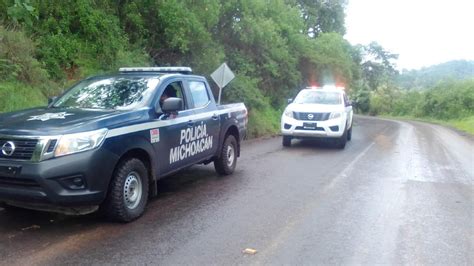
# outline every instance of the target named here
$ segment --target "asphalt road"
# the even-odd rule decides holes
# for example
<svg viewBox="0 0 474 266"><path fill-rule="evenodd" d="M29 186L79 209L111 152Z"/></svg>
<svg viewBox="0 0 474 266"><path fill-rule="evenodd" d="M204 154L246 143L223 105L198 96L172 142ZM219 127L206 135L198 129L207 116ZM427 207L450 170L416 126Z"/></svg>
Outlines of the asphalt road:
<svg viewBox="0 0 474 266"><path fill-rule="evenodd" d="M73 217L23 210L0 210L0 265L108 264L215 265L251 264L256 265L306 264L407 264L474 265L474 139L439 126L415 122L400 122L356 116L352 141L341 151L324 142L294 142L291 148L283 148L279 137L245 142L235 174L227 177L217 177L212 166L196 166L160 182L160 196L152 200L142 218L130 224L115 224L106 222L96 215ZM252 255L241 252L248 247L258 252Z"/></svg>

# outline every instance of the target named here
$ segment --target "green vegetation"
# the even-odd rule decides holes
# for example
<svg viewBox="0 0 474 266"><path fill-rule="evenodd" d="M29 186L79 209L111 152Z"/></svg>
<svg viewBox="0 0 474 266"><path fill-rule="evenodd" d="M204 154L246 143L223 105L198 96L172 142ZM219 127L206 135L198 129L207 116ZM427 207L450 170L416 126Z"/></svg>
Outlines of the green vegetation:
<svg viewBox="0 0 474 266"><path fill-rule="evenodd" d="M388 92L384 92L376 91L372 93L371 100L370 113L374 115L380 114L418 119L433 122L450 125L474 135L474 79L469 80L453 81L444 81L431 88L426 88L422 91L409 91L401 89L392 89Z"/></svg>
<svg viewBox="0 0 474 266"><path fill-rule="evenodd" d="M421 90L435 86L442 80L462 80L474 78L474 61L457 60L420 69L421 70L403 70L397 79L397 81L401 88L412 90L416 89Z"/></svg>
<svg viewBox="0 0 474 266"><path fill-rule="evenodd" d="M181 0L94 1L90 0L63 1L57 0L0 0L0 82L3 94L9 94L9 98L21 99L27 95L14 88L28 88L38 101L15 100L14 106L0 105L0 112L35 105L44 105L46 97L56 95L64 88L85 76L116 71L119 66L178 65L192 66L196 73L209 74L225 60L238 76L225 90L223 96L223 102L244 101L250 110L249 132L253 137L277 132L281 110L287 99L309 82L338 81L348 83L353 82L355 65L352 58L353 48L342 37L345 31L344 22L345 0L325 1L290 0L205 0L201 1Z"/></svg>
<svg viewBox="0 0 474 266"><path fill-rule="evenodd" d="M469 133L472 135L474 135L474 116L470 116L462 119L452 120L448 121L449 125L450 125L456 128Z"/></svg>
<svg viewBox="0 0 474 266"><path fill-rule="evenodd" d="M405 72L401 74L396 71L394 61L398 56L385 50L379 44L373 43L367 46L359 46L361 71L361 77L351 89L351 96L356 102L358 111L368 114L410 118L449 125L473 134L472 116L474 116L474 74L472 62L464 61L455 61L417 71ZM408 82L412 78L412 83Z"/></svg>
<svg viewBox="0 0 474 266"><path fill-rule="evenodd" d="M18 83L0 83L0 104L3 112L7 112L31 107L35 107L45 105L47 101L45 96L41 92L40 90L36 90L31 87L24 84Z"/></svg>
<svg viewBox="0 0 474 266"><path fill-rule="evenodd" d="M404 71L396 78L400 89L395 90L393 104L389 110L382 113L398 116L409 117L422 120L451 126L474 135L474 61L453 61L421 69L421 70ZM371 112L377 112L375 107Z"/></svg>
<svg viewBox="0 0 474 266"><path fill-rule="evenodd" d="M474 116L467 117L467 118L447 120L442 120L436 119L429 117L418 117L410 116L404 115L406 116L385 115L381 115L381 117L383 117L393 119L405 120L425 122L442 125L444 126L451 127L469 134L474 135Z"/></svg>
<svg viewBox="0 0 474 266"><path fill-rule="evenodd" d="M160 66L181 65L190 66L199 74L209 74L225 61L236 74L236 78L223 92L223 103L243 101L249 109L249 133L254 137L278 132L280 116L288 98L293 97L303 86L332 83L347 86L350 96L358 103L358 112L374 114L408 115L450 120L467 118L472 115L472 82L460 83L453 81L442 84L432 83L433 90L420 92L400 89L405 86L412 87L411 78L405 78L403 87L394 63L398 56L375 43L364 46L352 46L342 37L345 32L344 19L345 0L324 1L320 0L134 0L105 0L101 1L83 0L0 0L0 113L45 104L47 97L56 95L76 81L90 75L113 72L123 66ZM410 72L410 77L418 73Z"/></svg>

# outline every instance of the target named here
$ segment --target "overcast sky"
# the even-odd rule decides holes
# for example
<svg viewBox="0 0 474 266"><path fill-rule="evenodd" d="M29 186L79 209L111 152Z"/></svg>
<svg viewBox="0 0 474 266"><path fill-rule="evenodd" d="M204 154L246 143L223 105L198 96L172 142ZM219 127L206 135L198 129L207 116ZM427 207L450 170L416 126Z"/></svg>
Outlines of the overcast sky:
<svg viewBox="0 0 474 266"><path fill-rule="evenodd" d="M353 44L367 44L374 40L391 52L399 54L397 65L399 69L415 69L452 60L461 59L474 60L474 0L350 0L346 12L346 23L347 33L344 37Z"/></svg>

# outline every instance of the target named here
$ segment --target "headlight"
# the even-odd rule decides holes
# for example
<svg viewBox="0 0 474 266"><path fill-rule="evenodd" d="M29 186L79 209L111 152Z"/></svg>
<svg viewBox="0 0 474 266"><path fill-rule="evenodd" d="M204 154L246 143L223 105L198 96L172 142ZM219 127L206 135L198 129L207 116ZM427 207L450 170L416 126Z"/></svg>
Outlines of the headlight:
<svg viewBox="0 0 474 266"><path fill-rule="evenodd" d="M74 134L70 134L61 136L55 150L55 156L57 157L75 153L86 151L93 149L101 145L107 133L107 129L102 129L93 131Z"/></svg>
<svg viewBox="0 0 474 266"><path fill-rule="evenodd" d="M285 116L292 118L294 117L293 114L293 112L288 110L285 110L284 113Z"/></svg>
<svg viewBox="0 0 474 266"><path fill-rule="evenodd" d="M341 113L339 112L332 112L330 115L329 119L334 119L339 118L341 117Z"/></svg>

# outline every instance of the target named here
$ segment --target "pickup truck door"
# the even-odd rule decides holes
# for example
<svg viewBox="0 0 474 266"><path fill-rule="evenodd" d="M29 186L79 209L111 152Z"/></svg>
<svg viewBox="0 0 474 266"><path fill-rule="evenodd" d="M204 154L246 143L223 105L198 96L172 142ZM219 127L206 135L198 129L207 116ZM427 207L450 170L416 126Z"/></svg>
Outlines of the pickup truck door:
<svg viewBox="0 0 474 266"><path fill-rule="evenodd" d="M215 102L208 84L204 81L199 79L188 79L185 84L187 95L190 95L192 106L194 113L194 118L192 121L194 124L194 129L204 133L199 135L199 133L196 141L200 151L195 156L201 160L206 160L212 157L216 154L219 144L220 122L220 118Z"/></svg>
<svg viewBox="0 0 474 266"><path fill-rule="evenodd" d="M162 115L156 118L160 125L159 128L150 130L151 139L157 158L158 167L160 175L163 175L173 171L178 170L190 164L194 161L191 155L191 152L186 152L185 139L182 137L188 128L190 128L193 124L193 119L194 111L190 109L190 102L184 91L184 84L182 80L177 79L173 79L165 82L159 86L157 96L155 99L155 103L159 101L165 90L169 92L170 86L173 93L168 97L175 97L182 98L184 103L184 110L180 111L176 114L166 117ZM155 137L151 136L155 133Z"/></svg>

